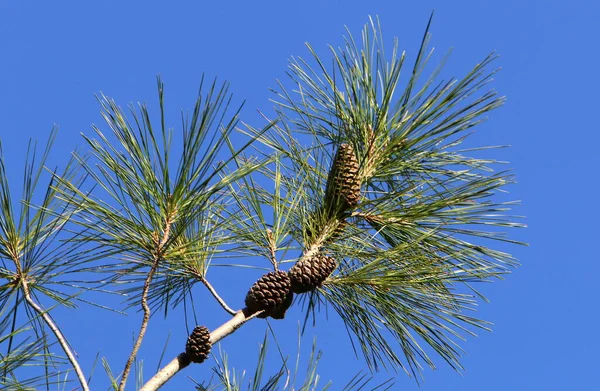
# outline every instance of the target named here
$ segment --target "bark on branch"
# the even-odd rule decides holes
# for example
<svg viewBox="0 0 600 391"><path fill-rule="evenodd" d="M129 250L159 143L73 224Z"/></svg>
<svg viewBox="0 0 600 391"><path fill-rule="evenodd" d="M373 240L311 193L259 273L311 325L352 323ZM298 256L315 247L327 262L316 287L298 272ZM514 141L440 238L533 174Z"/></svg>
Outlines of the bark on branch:
<svg viewBox="0 0 600 391"><path fill-rule="evenodd" d="M180 354L176 357L152 377L139 391L156 391L178 372L189 365L190 361L185 352ZM234 332L245 323L262 313L262 310L251 315L247 308L237 311L231 319L210 333L210 341L213 345Z"/></svg>
<svg viewBox="0 0 600 391"><path fill-rule="evenodd" d="M22 287L24 297L27 303L44 321L53 333L66 355L77 376L83 391L89 391L89 386L79 364L60 329L54 322L46 310L45 310L32 299L29 288L26 276L24 276L18 260L14 260Z"/></svg>
<svg viewBox="0 0 600 391"><path fill-rule="evenodd" d="M138 352L144 337L150 317L151 311L147 303L147 299L151 281L158 267L159 262L162 257L164 250L164 246L168 239L170 234L170 230L172 222L170 216L166 222L163 237L156 245L156 254L155 252L153 263L145 281L142 293L141 303L144 313L137 340L136 341L125 366L118 390L123 391L132 365Z"/></svg>

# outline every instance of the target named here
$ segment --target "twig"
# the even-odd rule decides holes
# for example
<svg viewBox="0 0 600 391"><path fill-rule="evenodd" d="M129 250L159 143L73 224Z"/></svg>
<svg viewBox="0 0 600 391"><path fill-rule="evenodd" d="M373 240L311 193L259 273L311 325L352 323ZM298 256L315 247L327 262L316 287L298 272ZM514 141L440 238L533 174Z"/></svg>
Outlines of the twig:
<svg viewBox="0 0 600 391"><path fill-rule="evenodd" d="M227 312L232 315L234 315L238 312L229 307L225 302L218 294L216 291L204 276L195 273L196 278L198 278L207 288L213 296L219 303L223 308Z"/></svg>
<svg viewBox="0 0 600 391"><path fill-rule="evenodd" d="M163 253L163 247L170 235L171 222L171 215L166 220L163 238L157 244L156 253L154 257L153 263L145 281L142 293L141 303L144 313L139 334L125 366L118 391L123 391L133 362L141 345L146 331L151 312L151 311L147 303L147 298L150 284L155 273Z"/></svg>
<svg viewBox="0 0 600 391"><path fill-rule="evenodd" d="M178 372L190 364L190 360L188 356L185 352L182 352L152 377L139 391L151 391L157 390L163 385Z"/></svg>
<svg viewBox="0 0 600 391"><path fill-rule="evenodd" d="M59 328L54 322L46 310L36 303L35 303L31 297L26 277L24 276L18 259L14 260L19 278L23 288L24 297L29 306L33 308L44 320L48 327L51 329L66 355L76 373L78 379L81 385L83 391L89 391L89 386L78 362L70 348L68 343Z"/></svg>
<svg viewBox="0 0 600 391"><path fill-rule="evenodd" d="M157 372L139 391L156 391L178 372L189 365L190 361L186 353L181 353L164 367ZM262 313L262 310L251 315L247 308L237 311L231 319L210 333L210 341L213 345L222 339L233 333L245 323Z"/></svg>
<svg viewBox="0 0 600 391"><path fill-rule="evenodd" d="M237 311L234 317L213 331L210 335L210 340L211 344L215 344L221 340L234 332L239 328L245 323L263 313L265 311L259 311L251 314L247 307L243 309L238 311Z"/></svg>

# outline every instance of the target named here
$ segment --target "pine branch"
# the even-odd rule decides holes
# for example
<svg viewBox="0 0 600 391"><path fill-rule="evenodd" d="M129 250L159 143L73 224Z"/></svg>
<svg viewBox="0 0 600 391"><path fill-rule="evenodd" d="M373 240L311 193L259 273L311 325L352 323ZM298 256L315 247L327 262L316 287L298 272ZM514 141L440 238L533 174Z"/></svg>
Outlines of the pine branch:
<svg viewBox="0 0 600 391"><path fill-rule="evenodd" d="M472 332L470 327L487 329L487 323L465 315L479 294L471 284L499 277L517 264L510 255L487 247L483 240L500 240L515 244L500 231L504 228L520 227L507 212L513 203L493 200L515 179L507 172L494 173L497 161L468 156L472 152L481 148L459 149L469 135L468 131L482 123L489 112L501 106L504 100L493 91L482 91L490 82L495 72L486 70L497 56L492 52L462 78L436 82L446 58L424 81L419 80L433 54L428 50L430 19L404 89L398 88L406 57L394 41L391 58L386 57L378 21L371 20L362 32L362 48L348 32L343 48L331 48L333 68L308 45L312 59L292 58L289 73L294 91L289 93L281 82L275 100L279 123L260 141L278 153L287 172L284 193L300 195L300 201L291 211L296 230L304 234L295 237L303 250L300 262L325 251L339 262L338 273L310 296L307 312L314 311L318 302L330 303L339 314L371 369L392 365L416 376L421 370L421 361L432 367L434 363L421 346L424 341L455 369L460 370L460 351L453 339ZM355 150L360 186L347 174L347 188L360 187L360 202L335 219L325 210L335 163L342 148ZM341 224L346 232L342 235L335 235ZM392 339L400 345L401 352L391 344ZM309 140L309 145L301 145L299 139Z"/></svg>
<svg viewBox="0 0 600 391"><path fill-rule="evenodd" d="M17 273L17 284L21 285L23 292L23 297L29 305L44 321L53 333L67 357L76 374L81 386L84 391L89 391L89 386L78 362L63 334L47 312L31 298L31 296L27 280L27 276L23 273L20 260L17 258L13 259Z"/></svg>
<svg viewBox="0 0 600 391"><path fill-rule="evenodd" d="M234 310L229 307L226 303L219 295L214 288L204 276L198 273L194 272L194 276L206 286L206 287L213 296L226 312L227 312L231 315L236 315L237 311Z"/></svg>
<svg viewBox="0 0 600 391"><path fill-rule="evenodd" d="M144 313L137 340L136 341L124 368L122 377L119 386L119 391L123 391L126 384L128 375L144 337L150 317L151 311L148 305L147 300L148 293L152 279L158 266L159 261L161 260L164 253L164 246L169 238L172 224L172 216L176 213L172 211L165 223L165 227L163 237L157 243L154 260L150 270L145 281L142 293L141 305Z"/></svg>
<svg viewBox="0 0 600 391"><path fill-rule="evenodd" d="M1 145L0 147L0 257L8 259L8 264L14 265L14 271L2 260L3 269L1 273L9 282L0 288L0 302L2 307L12 300L12 296L16 294L11 312L0 319L0 328L12 318L13 330L16 323L18 306L24 305L26 317L31 325L41 351L40 355L44 360L38 364L44 369L46 374L54 372L47 367L66 363L50 354L50 344L46 328L49 328L66 356L84 390L89 389L85 378L73 351L64 335L49 313L49 309L44 308L36 298L36 293L41 293L53 302L70 307L75 307L74 301L80 301L79 294L86 290L97 290L97 283L90 278L83 282L70 280L64 277L87 270L86 264L107 253L92 247L83 248L83 243L76 241L77 234L72 234L65 228L78 209L72 204L71 199L61 199L56 188L56 171L51 171L52 176L42 197L41 204L33 204L36 188L46 168L45 163L58 130L53 128L40 160L36 160L36 142L30 141L26 158L19 214L14 213ZM62 176L71 180L74 186L78 186L81 181L76 175L75 167L70 160L62 172ZM11 333L7 354L10 357L15 349ZM37 376L22 383L35 383L42 377ZM52 383L46 378L46 386ZM65 289L76 290L65 293ZM18 296L22 291L22 299Z"/></svg>
<svg viewBox="0 0 600 391"><path fill-rule="evenodd" d="M191 364L185 352L180 354L165 366L158 371L139 391L153 391L157 390L161 387L181 370ZM247 307L236 312L234 316L228 321L210 333L210 342L213 345L235 332L238 329L245 323L261 314L262 310L251 314Z"/></svg>
<svg viewBox="0 0 600 391"><path fill-rule="evenodd" d="M504 102L494 91L480 93L494 74L486 70L496 56L491 54L462 78L436 83L441 65L423 83L418 80L432 54L427 51L429 23L404 90L395 94L405 58L394 45L391 61L386 60L379 26L372 20L363 33L363 49L349 36L343 49L332 49L333 70L308 46L314 62L294 58L289 68L298 97L282 89L277 96L277 120L259 130L248 128L251 139L239 149L228 137L237 124L239 109L227 120L225 114L232 98L226 99L227 86L211 85L207 95L199 94L190 122L184 119L182 143L183 151L174 176L170 162L172 135L165 122L162 81L158 80L161 125L154 129L145 103L128 118L113 100L101 96L102 114L117 141L113 143L96 127L96 139L84 136L98 164L77 155L76 159L94 184L94 191L84 191L70 175L62 175L29 225L29 207L22 208L19 222L13 215L2 162L0 166L0 256L17 259L15 276L0 297L0 304L13 299L8 295L21 285L33 325L51 328L77 373L78 365L65 339L47 312L33 300L35 289L61 304L73 306L72 296L44 286L64 270L76 272L90 271L83 264L107 253L100 251L60 270L56 262L64 249L55 250L47 264L39 260L47 241L73 217L83 230L67 251L69 261L75 259L77 244L93 244L123 255L119 263L106 266L114 274L110 284L130 283L122 292L131 293L130 302L140 300L143 316L138 336L127 361L118 389L123 391L148 326L153 306L183 303L195 280L200 280L232 318L209 334L212 345L228 336L252 318L265 313L231 309L204 277L214 254L233 251L264 256L275 270L279 270L278 250L299 252L298 263L324 255L337 273L310 286L309 312L321 301L334 307L372 370L390 365L417 377L425 364L434 367L423 341L455 370L461 370L461 351L455 339L474 334L475 328L488 329L488 323L464 314L475 306L478 293L470 284L500 277L517 263L509 254L486 247L482 240L501 240L514 243L499 230L521 226L506 215L512 203L496 202L493 198L514 180L508 172L493 173L496 161L469 157L470 150L459 150L467 131L480 124L488 113ZM192 360L183 352L159 371L141 390L157 390ZM241 152L257 138L277 153L265 160L247 159ZM259 172L274 181L274 191L266 191L249 174ZM301 146L297 132L312 137L309 146ZM16 306L0 323L16 322ZM224 161L217 161L224 146L232 154ZM44 266L38 275L27 275L37 265ZM273 209L272 220L264 216L264 207ZM35 184L39 175L28 174L29 182ZM24 198L30 206L30 184ZM85 391L83 374L77 375ZM67 204L62 210L57 201Z"/></svg>

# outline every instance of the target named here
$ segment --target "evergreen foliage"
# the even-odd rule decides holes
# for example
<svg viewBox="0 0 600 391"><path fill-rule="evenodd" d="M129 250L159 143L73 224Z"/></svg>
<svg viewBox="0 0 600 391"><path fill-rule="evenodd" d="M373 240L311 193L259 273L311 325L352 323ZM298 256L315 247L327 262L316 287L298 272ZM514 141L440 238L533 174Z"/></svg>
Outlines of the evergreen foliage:
<svg viewBox="0 0 600 391"><path fill-rule="evenodd" d="M104 359L103 365L115 391L124 389L153 312L184 304L192 308L191 289L197 282L206 287L232 319L215 330L197 326L184 351L145 383L139 371L135 379L142 390L155 390L192 362L203 362L212 346L254 317L284 320L288 306L303 302L307 321L325 307L331 307L343 322L354 347L371 370L401 369L418 380L424 366L435 367L436 356L461 371L459 340L491 325L471 315L482 296L477 290L477 283L499 279L518 263L511 255L493 248L496 242L518 243L506 236L506 229L523 226L509 213L513 204L500 195L515 180L510 170L499 170L500 162L481 157L489 146L473 147L467 138L504 99L487 86L493 79L495 54L490 54L459 79L438 80L445 60L432 68L428 25L415 61L410 64L396 41L386 53L378 20L370 20L358 41L348 31L343 48L331 48L330 57L321 57L309 44L310 59L292 58L288 80L274 89L275 115L259 128L240 122L241 107L234 107L227 85L203 80L191 116L183 116L180 132L170 128L165 114L163 82L158 78L159 113L155 118L144 103L125 111L104 94L98 97L106 125L93 128L94 136L84 135L86 152L77 152L61 171L45 166L56 133L54 129L40 159L32 142L28 149L21 196L12 194L0 144L0 386L10 389L39 389L66 382L65 374L72 372L83 390L88 390L89 376L83 373L61 327L51 316L55 306L93 305L115 311L141 311L141 326L124 369L115 376ZM242 256L242 263L227 263L232 267L253 267L248 259L260 259L270 271L249 288L245 309L231 309L208 280L207 273L217 256L227 261L231 256ZM280 371L262 381L268 343L264 340L249 390L305 390L317 388L317 351L314 346L305 380L297 382L284 361ZM244 379L228 366L225 353L216 362L214 380L195 384L198 390L241 390ZM113 308L87 298L89 292L125 295L126 309ZM390 382L374 386L368 375L356 375L344 389L390 389Z"/></svg>

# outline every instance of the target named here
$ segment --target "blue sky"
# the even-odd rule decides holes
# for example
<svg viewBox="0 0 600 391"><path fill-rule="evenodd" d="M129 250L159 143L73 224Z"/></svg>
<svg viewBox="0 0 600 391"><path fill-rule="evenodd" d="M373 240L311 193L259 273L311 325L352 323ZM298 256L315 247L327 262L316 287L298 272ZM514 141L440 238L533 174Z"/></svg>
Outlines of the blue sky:
<svg viewBox="0 0 600 391"><path fill-rule="evenodd" d="M466 350L464 374L456 374L438 357L438 370L424 370L425 382L419 387L402 373L397 376L395 389L414 390L583 390L600 389L596 374L600 344L595 336L598 263L594 259L600 216L593 203L597 196L599 127L594 121L598 99L598 47L600 6L594 1L438 1L405 2L307 1L298 2L270 1L250 2L134 1L74 2L0 2L0 134L6 159L18 179L29 137L45 140L53 124L61 126L51 163L64 164L73 148L84 145L79 132L91 133L91 123L102 123L94 93L103 92L124 106L133 100L155 102L156 74L163 76L172 125L178 127L178 109L191 109L202 74L229 81L237 102L246 101L242 119L259 124L258 110L271 110L269 87L284 78L289 56L307 56L306 41L326 57L328 44L341 45L345 25L357 36L370 15L379 15L386 40L398 35L401 48L414 55L431 12L435 9L431 43L439 59L451 46L454 50L444 74L460 76L493 50L501 55L496 64L503 68L492 85L508 100L481 128L475 140L487 145L510 144L499 156L513 167L519 183L510 187L511 198L523 201L515 213L526 216L527 229L513 232L513 238L530 243L530 247L501 247L514 253L523 265L504 281L483 287L491 303L480 305L479 316L495 323L494 331L469 339L461 345ZM117 318L85 308L78 312L59 308L57 319L70 319L64 330L80 356L87 372L98 351L108 358L115 372L123 366L140 314ZM309 348L314 333L324 354L320 367L321 376L340 384L365 365L354 358L344 330L333 319L306 333L303 348ZM146 376L150 376L168 334L172 335L166 357L179 354L185 333L184 322L174 317L151 324L144 349ZM264 335L264 322L251 322L221 344L236 367L252 369L258 346ZM248 278L226 280L221 273L214 285L234 286L223 294L233 307L241 305ZM285 322L274 326L293 355L299 310L294 310ZM189 367L164 388L190 387L187 375L203 381L209 376L208 365ZM208 302L200 304L210 316L205 323L212 329L228 318L204 295ZM101 368L97 368L91 388L104 389L106 382ZM277 362L277 351L269 352Z"/></svg>

